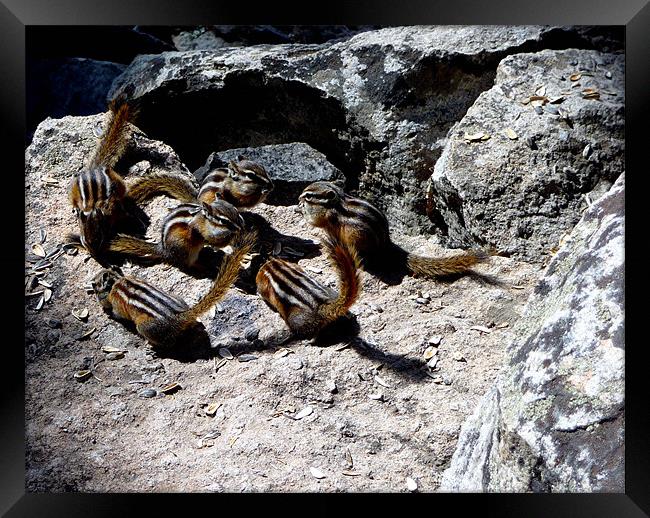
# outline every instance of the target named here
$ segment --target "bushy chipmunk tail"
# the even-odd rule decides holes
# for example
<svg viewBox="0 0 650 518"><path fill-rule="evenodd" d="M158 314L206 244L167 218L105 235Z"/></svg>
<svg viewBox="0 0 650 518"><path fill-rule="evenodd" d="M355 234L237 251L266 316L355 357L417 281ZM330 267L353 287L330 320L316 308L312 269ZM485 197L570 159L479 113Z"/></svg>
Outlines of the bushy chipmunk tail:
<svg viewBox="0 0 650 518"><path fill-rule="evenodd" d="M198 189L192 184L190 180L174 175L158 173L154 173L143 177L138 178L129 184L127 194L131 198L137 203L141 203L157 195L163 194L176 199L182 202L195 202L198 194Z"/></svg>
<svg viewBox="0 0 650 518"><path fill-rule="evenodd" d="M329 262L336 271L339 279L339 292L338 296L334 301L322 305L319 312L325 322L331 322L347 313L349 309L356 301L360 293L360 259L355 248L346 244L341 239L333 239L328 237L323 243L327 251Z"/></svg>
<svg viewBox="0 0 650 518"><path fill-rule="evenodd" d="M161 260L162 258L157 243L146 241L133 236L123 234L119 234L109 242L108 249L110 252L114 252L142 259L157 260Z"/></svg>
<svg viewBox="0 0 650 518"><path fill-rule="evenodd" d="M490 253L482 250L471 250L451 257L435 258L408 253L406 261L409 271L414 275L431 278L462 274L471 271L471 267L479 263L487 261L490 257Z"/></svg>
<svg viewBox="0 0 650 518"><path fill-rule="evenodd" d="M251 252L258 236L255 231L242 232L231 244L233 248L233 253L225 256L222 262L218 273L208 293L201 298L192 308L175 316L181 321L195 320L220 301L225 295L237 278L244 257Z"/></svg>
<svg viewBox="0 0 650 518"><path fill-rule="evenodd" d="M117 161L121 158L128 144L132 131L129 122L133 121L136 115L137 110L133 104L128 102L123 98L120 97L113 100L109 105L110 117L108 124L102 136L98 147L89 166L102 166L113 167Z"/></svg>

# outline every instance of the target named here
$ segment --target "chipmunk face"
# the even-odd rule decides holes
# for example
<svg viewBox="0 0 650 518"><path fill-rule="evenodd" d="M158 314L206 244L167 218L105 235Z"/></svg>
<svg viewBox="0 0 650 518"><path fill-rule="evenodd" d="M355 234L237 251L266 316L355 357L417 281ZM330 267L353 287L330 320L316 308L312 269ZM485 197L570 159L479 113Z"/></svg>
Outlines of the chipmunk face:
<svg viewBox="0 0 650 518"><path fill-rule="evenodd" d="M321 227L325 225L327 216L339 209L345 196L343 189L333 183L327 182L315 182L305 188L299 198L299 207L306 221L312 226Z"/></svg>
<svg viewBox="0 0 650 518"><path fill-rule="evenodd" d="M107 240L108 235L107 220L101 208L96 208L88 211L84 211L75 207L73 211L77 218L79 225L81 243L87 250L92 251L101 250L102 246Z"/></svg>
<svg viewBox="0 0 650 518"><path fill-rule="evenodd" d="M97 297L101 300L105 298L110 292L113 286L121 277L119 273L113 270L108 269L104 269L97 273L91 282L92 287Z"/></svg>
<svg viewBox="0 0 650 518"><path fill-rule="evenodd" d="M207 223L204 228L204 237L208 239L216 246L226 246L235 235L244 228L244 221L241 215L233 205L223 200L215 199L211 204L202 203L200 213Z"/></svg>
<svg viewBox="0 0 650 518"><path fill-rule="evenodd" d="M250 207L264 200L274 187L273 183L265 169L260 165L255 162L249 160L240 155L237 161L231 161L228 165L228 172L233 188L233 194L239 202L238 206L243 207Z"/></svg>
<svg viewBox="0 0 650 518"><path fill-rule="evenodd" d="M113 231L112 227L119 212L116 206L117 201L123 196L124 186L119 182L113 179L105 165L84 170L74 175L68 189L69 199L73 207L73 211L79 223L81 241L84 247L92 252L100 250L102 246L108 239Z"/></svg>

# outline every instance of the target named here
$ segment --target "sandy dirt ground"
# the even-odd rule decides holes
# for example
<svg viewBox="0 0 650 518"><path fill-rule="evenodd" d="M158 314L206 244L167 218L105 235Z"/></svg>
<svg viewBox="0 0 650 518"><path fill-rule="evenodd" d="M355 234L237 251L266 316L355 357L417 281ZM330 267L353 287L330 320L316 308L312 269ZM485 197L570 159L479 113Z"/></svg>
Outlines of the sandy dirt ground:
<svg viewBox="0 0 650 518"><path fill-rule="evenodd" d="M352 309L360 326L359 337L323 347L300 341L278 346L287 331L283 321L256 296L233 288L216 309L202 319L210 334L211 346L202 357L189 360L160 357L147 347L143 339L104 314L86 284L101 267L81 252L71 255L55 253L66 233L76 229L63 181L48 183L37 177L28 178L26 245L26 303L26 396L27 490L34 491L137 492L164 491L215 492L254 492L411 491L434 492L454 450L461 425L498 374L509 335L541 268L500 256L475 268L480 275L444 282L407 278L391 286L364 271L362 296ZM191 303L207 290L210 280L190 277L169 266L126 266L123 272L137 275ZM319 232L308 227L291 207L261 205L252 210L266 218L280 234L319 241ZM402 247L425 254L448 254L431 236L393 237ZM299 260L317 280L334 287L336 278L323 255ZM150 235L157 238L160 215L176 202L159 197L146 208L152 217ZM29 275L42 252L55 254L39 276ZM125 351L123 358L111 360L101 348L109 346ZM76 371L89 367L94 375L82 383L73 378ZM174 381L182 387L169 395L159 389ZM79 321L71 311L88 309L88 317ZM235 358L222 360L219 350L225 346ZM48 289L50 299L37 309L42 294Z"/></svg>

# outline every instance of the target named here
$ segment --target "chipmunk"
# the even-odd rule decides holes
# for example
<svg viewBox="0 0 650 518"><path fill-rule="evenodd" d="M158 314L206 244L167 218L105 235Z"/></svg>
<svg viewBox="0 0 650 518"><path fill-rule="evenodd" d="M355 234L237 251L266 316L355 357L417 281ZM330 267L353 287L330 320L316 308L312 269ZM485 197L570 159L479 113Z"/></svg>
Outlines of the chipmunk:
<svg viewBox="0 0 650 518"><path fill-rule="evenodd" d="M257 292L269 306L280 314L295 336L303 338L316 336L327 327L345 315L357 299L360 291L359 259L354 246L338 239L327 237L324 242L330 264L336 270L339 281L339 289L338 293L314 280L298 265L276 258L267 261L260 269L256 277Z"/></svg>
<svg viewBox="0 0 650 518"><path fill-rule="evenodd" d="M112 269L103 269L93 278L92 285L99 302L105 311L118 320L130 321L135 325L137 332L145 338L155 347L169 348L187 338L187 333L203 326L196 320L222 299L237 277L242 259L248 254L255 240L255 234L250 232L239 236L234 242L234 252L230 255L226 256L210 289L191 309L182 299L164 292L141 279L122 275Z"/></svg>
<svg viewBox="0 0 650 518"><path fill-rule="evenodd" d="M191 181L178 176L163 174L152 174L138 179L129 185L128 193L137 203L141 203L158 194L165 194L180 201L193 203L200 202L211 203L216 199L223 199L238 208L250 208L263 201L272 189L274 185L264 167L240 155L236 161L229 161L227 168L217 168L205 176L202 185L198 189Z"/></svg>
<svg viewBox="0 0 650 518"><path fill-rule="evenodd" d="M244 229L244 220L235 207L223 200L216 200L209 204L182 204L171 210L162 222L161 242L151 242L128 235L120 234L108 244L108 251L127 255L154 262L162 261L177 266L191 269L196 267L200 252L207 245L217 248L227 246L237 233Z"/></svg>
<svg viewBox="0 0 650 518"><path fill-rule="evenodd" d="M432 278L469 272L472 266L487 259L488 254L481 251L471 251L445 258L434 258L417 255L406 251L391 241L388 221L381 211L365 200L348 195L341 187L330 182L318 181L305 188L299 198L299 206L306 221L312 226L324 229L328 235L340 235L343 242L356 248L365 265L380 263L396 268L406 269L412 275Z"/></svg>
<svg viewBox="0 0 650 518"><path fill-rule="evenodd" d="M84 170L74 175L69 185L68 195L79 224L80 236L68 236L72 242L77 241L93 255L97 256L103 249L109 238L120 224L134 217L133 205L128 203L126 183L113 168L124 152L131 134L131 129L128 123L134 116L134 108L123 100L115 100L109 105L110 117L108 125L92 158Z"/></svg>

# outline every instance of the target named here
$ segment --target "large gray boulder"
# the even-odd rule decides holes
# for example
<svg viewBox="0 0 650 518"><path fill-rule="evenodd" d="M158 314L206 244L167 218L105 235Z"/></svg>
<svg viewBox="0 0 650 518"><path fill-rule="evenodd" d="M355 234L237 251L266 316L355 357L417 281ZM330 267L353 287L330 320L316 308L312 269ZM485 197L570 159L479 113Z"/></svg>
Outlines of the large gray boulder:
<svg viewBox="0 0 650 518"><path fill-rule="evenodd" d="M303 141L324 154L348 178L348 184L383 209L397 228L414 234L419 230L431 231L440 223L426 215L425 185L445 144L449 128L464 115L480 93L492 87L498 62L509 54L569 46L592 47L598 43L592 35L572 29L535 26L411 26L363 32L343 42L318 44L262 45L206 51L175 52L138 56L115 82L109 96L122 94L142 100L142 128L155 138L171 144L191 169L201 166L212 151Z"/></svg>
<svg viewBox="0 0 650 518"><path fill-rule="evenodd" d="M497 383L486 395L463 426L451 464L444 474L440 489L444 491L624 492L624 174L609 192L590 208L550 264L535 288L522 317L515 327L512 341L506 352L507 362Z"/></svg>
<svg viewBox="0 0 650 518"><path fill-rule="evenodd" d="M549 253L563 234L573 228L590 199L595 200L610 187L624 169L624 55L572 49L509 56L499 64L494 87L480 95L464 117L450 132L447 145L436 165L429 185L428 200L432 217L442 222L448 245L455 247L489 243L502 252L528 260L539 261ZM542 107L529 100L537 93L549 100ZM599 93L599 98L584 98L589 88ZM488 140L478 140L481 133L491 136ZM475 137L475 141L468 141L466 136Z"/></svg>
<svg viewBox="0 0 650 518"><path fill-rule="evenodd" d="M263 146L257 148L241 148L212 153L204 165L194 173L198 181L202 182L206 175L213 169L217 167L224 167L228 161L237 159L240 155L257 162L265 168L274 183L274 189L266 199L266 203L272 204L295 205L300 194L307 185L317 181L330 181L343 180L344 176L338 169L328 162L325 156L305 143L296 142L288 144Z"/></svg>

